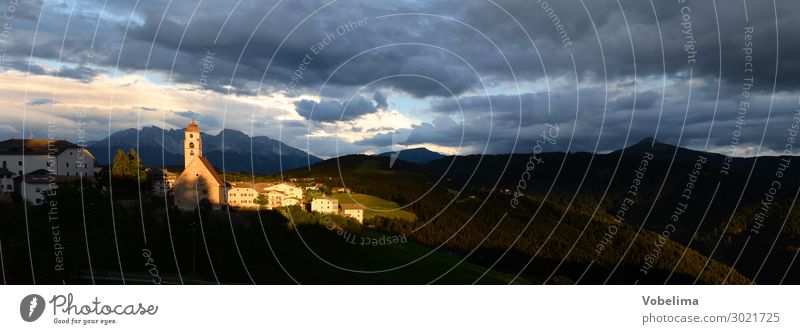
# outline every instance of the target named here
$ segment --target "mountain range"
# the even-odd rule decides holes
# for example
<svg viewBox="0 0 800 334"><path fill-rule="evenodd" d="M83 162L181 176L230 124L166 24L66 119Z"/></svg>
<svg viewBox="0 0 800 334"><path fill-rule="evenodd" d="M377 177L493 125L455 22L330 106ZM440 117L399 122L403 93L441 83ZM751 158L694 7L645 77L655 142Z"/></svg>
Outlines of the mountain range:
<svg viewBox="0 0 800 334"><path fill-rule="evenodd" d="M240 172L270 175L315 164L323 160L275 139L264 136L251 137L237 130L225 129L216 135L202 133L203 145L203 153L219 171ZM138 131L132 128L115 132L109 137L89 143L88 147L95 155L99 163L108 165L118 149L128 150L136 147L145 167L179 166L183 165L183 137L184 133L182 129L164 129L154 126L148 126ZM393 152L384 152L374 156L386 157L416 164L424 164L447 156L421 147Z"/></svg>
<svg viewBox="0 0 800 334"><path fill-rule="evenodd" d="M306 152L265 136L250 136L237 130L225 129L215 136L202 132L203 154L220 171L265 174L274 174L283 171L307 166L321 161L321 159ZM138 131L134 128L119 131L104 139L89 143L88 147L95 155L99 163L108 164L118 149L128 150L136 147L143 164L148 167L175 166L183 166L183 141L184 131L180 129L163 129L150 125Z"/></svg>

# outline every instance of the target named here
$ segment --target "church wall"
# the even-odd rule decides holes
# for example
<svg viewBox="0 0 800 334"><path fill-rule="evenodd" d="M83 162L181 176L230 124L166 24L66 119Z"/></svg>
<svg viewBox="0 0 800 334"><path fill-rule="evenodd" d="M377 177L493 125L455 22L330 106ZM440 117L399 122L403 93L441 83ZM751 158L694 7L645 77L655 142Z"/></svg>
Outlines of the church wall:
<svg viewBox="0 0 800 334"><path fill-rule="evenodd" d="M174 197L175 205L182 209L196 209L199 201L207 198L215 209L219 209L224 203L224 187L219 186L211 174L199 160L192 161L175 184L174 191ZM194 188L197 184L197 190Z"/></svg>

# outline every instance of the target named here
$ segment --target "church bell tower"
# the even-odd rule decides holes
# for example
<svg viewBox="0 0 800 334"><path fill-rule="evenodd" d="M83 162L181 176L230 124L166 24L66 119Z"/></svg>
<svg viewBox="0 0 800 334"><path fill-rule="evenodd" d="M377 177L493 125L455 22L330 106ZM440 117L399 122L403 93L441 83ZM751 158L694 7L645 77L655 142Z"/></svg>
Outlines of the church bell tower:
<svg viewBox="0 0 800 334"><path fill-rule="evenodd" d="M186 168L195 157L202 157L202 148L201 131L193 118L191 122L184 130L184 168Z"/></svg>

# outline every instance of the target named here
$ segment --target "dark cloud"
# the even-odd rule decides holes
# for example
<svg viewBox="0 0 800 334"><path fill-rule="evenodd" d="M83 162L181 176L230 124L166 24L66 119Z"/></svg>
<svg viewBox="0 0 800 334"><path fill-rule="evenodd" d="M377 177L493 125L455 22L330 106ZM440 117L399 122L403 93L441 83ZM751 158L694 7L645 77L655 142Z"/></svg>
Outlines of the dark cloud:
<svg viewBox="0 0 800 334"><path fill-rule="evenodd" d="M372 102L360 96L357 96L348 101L323 101L319 103L309 100L302 100L295 103L296 110L299 115L309 120L320 122L333 122L341 120L352 120L366 114L376 112L377 108Z"/></svg>
<svg viewBox="0 0 800 334"><path fill-rule="evenodd" d="M96 76L102 73L100 70L92 68L88 66L82 65L74 67L64 67L59 70L58 76L63 77L75 79L85 83L91 82Z"/></svg>
<svg viewBox="0 0 800 334"><path fill-rule="evenodd" d="M376 104L378 109L388 110L388 104L387 99L385 95L379 91L375 91L373 95L373 100L374 100Z"/></svg>
<svg viewBox="0 0 800 334"><path fill-rule="evenodd" d="M561 36L538 1L500 0L496 6L489 2L438 1L433 3L356 1L338 2L325 7L328 1L314 0L284 2L272 8L276 1L245 1L235 8L236 1L204 1L194 12L194 4L171 5L158 1L143 1L133 13L133 2L122 2L106 9L119 19L101 21L97 36L93 36L100 0L86 8L83 20L72 20L67 27L67 8L46 7L36 44L32 45L30 31L17 34L12 50L17 56L29 56L31 51L39 58L78 61L94 39L99 64L133 70L147 69L165 72L178 81L195 82L199 79L201 62L208 50L216 51L215 68L209 79L209 88L217 88L233 81L241 88L264 77L267 87L285 88L291 74L315 45L331 32L336 38L315 56L300 83L304 88L315 87L328 79L328 84L357 87L384 76L406 74L424 75L436 80L456 94L482 87L483 81L513 82L512 71L519 80L541 78L546 71L549 76L569 75L574 71L569 51L562 46ZM747 9L749 21L745 21L743 3L715 7L713 2L691 2L692 37L696 40L698 55L693 66L688 65L683 47L686 37L681 31L681 4L668 2L629 1L619 5L615 0L587 2L586 8L578 1L550 1L551 6L572 42L571 47L579 74L620 79L663 74L673 76L693 70L695 77L721 77L728 83L740 81L743 60L744 26L754 26L754 64L764 81L758 88L770 89L777 53L780 49L780 74L777 78L780 88L796 87L800 82L800 50L785 43L779 46L775 40L776 27L787 42L800 38L791 18L800 15L800 5L790 1L778 2L776 21L771 4L750 4ZM423 83L407 78L383 82L386 86L400 89L418 97L447 96L448 92L434 82ZM366 24L341 35L336 33L337 29L366 17ZM418 12L432 15L383 16L402 12ZM131 15L137 19L129 27L126 18ZM127 27L129 32L124 42L122 36ZM536 48L527 38L532 35Z"/></svg>
<svg viewBox="0 0 800 334"><path fill-rule="evenodd" d="M37 98L39 99L34 99L27 102L27 105L32 106L37 106L53 104L58 103L58 102L52 99L46 98Z"/></svg>
<svg viewBox="0 0 800 334"><path fill-rule="evenodd" d="M20 11L7 44L7 67L32 74L57 75L87 82L104 71L149 71L163 74L170 82L197 84L205 74L204 88L218 92L247 95L286 91L287 95L318 94L323 102L302 101L296 104L298 114L317 123L350 120L389 106L383 91L406 95L429 104L434 120L405 132L376 136L355 144L372 147L393 143L401 136L411 143L457 146L464 135L464 145L500 152L524 150L545 123L560 124L564 137L558 147L573 150L610 150L640 138L655 135L662 141L704 146L710 132L712 145L725 146L734 127L745 73L745 28L752 27L752 66L756 79L741 145L760 145L771 148L781 146L780 123L792 114L800 86L800 48L793 41L800 40L800 30L795 27L800 8L797 1L757 2L690 2L691 15L683 17L677 1L549 1L552 11L542 10L542 2L529 0L400 2L358 0L330 3L326 0L285 1L272 8L279 1L205 1L195 10L197 3L148 0L109 2L103 21L97 19L102 0L81 3L73 19L68 21L69 6L60 3L46 4L40 21L36 2ZM309 52L313 55L293 89L288 88L294 74ZM371 99L356 96L345 109L346 99L370 83ZM366 17L365 24L340 35L336 30ZM692 39L698 53L690 60L683 46ZM327 33L335 37L316 54L310 49L325 39ZM211 51L213 71L201 72ZM93 54L91 66L83 65L87 54ZM551 92L542 92L544 83L553 84ZM563 29L562 34L553 23L556 16ZM570 37L569 49L564 47L562 37ZM423 13L427 15L388 15L401 13ZM206 114L217 125L223 121ZM691 34L687 34L687 21L691 22Z"/></svg>

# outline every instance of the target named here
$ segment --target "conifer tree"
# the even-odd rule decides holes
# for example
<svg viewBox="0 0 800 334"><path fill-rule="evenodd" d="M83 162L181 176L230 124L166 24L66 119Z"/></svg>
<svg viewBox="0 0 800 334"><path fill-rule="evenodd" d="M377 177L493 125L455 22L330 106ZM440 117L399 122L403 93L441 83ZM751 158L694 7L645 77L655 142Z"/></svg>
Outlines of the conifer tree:
<svg viewBox="0 0 800 334"><path fill-rule="evenodd" d="M122 149L118 149L118 150L115 156L111 170L111 174L112 178L126 178L130 176L129 172L131 163L129 157Z"/></svg>
<svg viewBox="0 0 800 334"><path fill-rule="evenodd" d="M132 178L137 180L140 183L145 183L147 180L147 174L144 169L143 165L139 156L137 152L134 148L131 148L129 152L129 166Z"/></svg>

